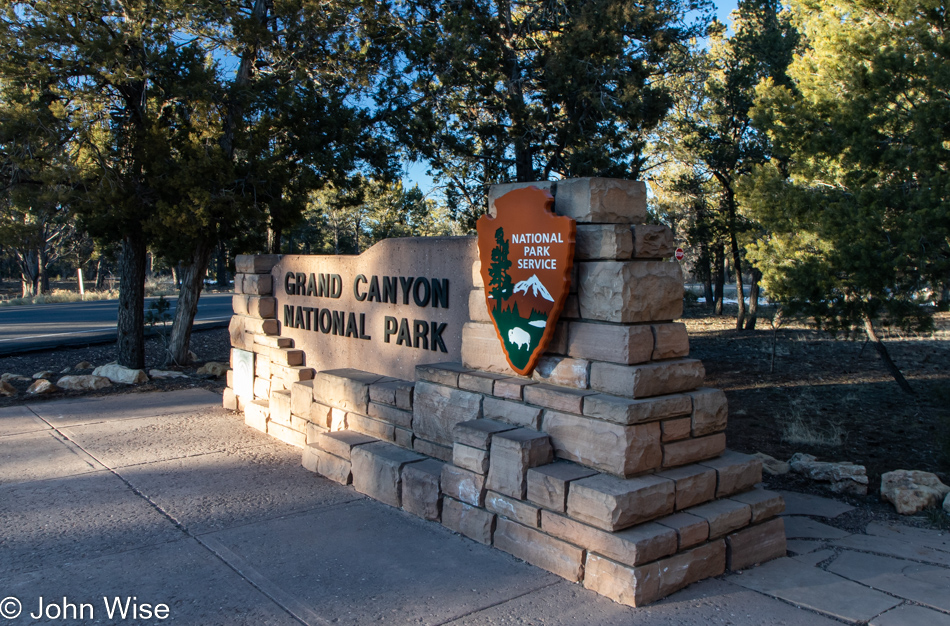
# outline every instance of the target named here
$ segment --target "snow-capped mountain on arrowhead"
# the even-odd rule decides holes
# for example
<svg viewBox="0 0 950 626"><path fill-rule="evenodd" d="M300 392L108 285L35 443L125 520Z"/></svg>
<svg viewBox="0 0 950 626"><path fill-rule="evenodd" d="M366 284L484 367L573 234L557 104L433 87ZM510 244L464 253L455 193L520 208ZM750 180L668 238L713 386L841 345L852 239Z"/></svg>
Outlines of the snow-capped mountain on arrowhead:
<svg viewBox="0 0 950 626"><path fill-rule="evenodd" d="M553 303L554 299L536 275L532 275L530 278L519 282L514 286L513 294L524 293L527 297L529 289L533 293L529 294L535 298L540 297Z"/></svg>
<svg viewBox="0 0 950 626"><path fill-rule="evenodd" d="M531 278L518 282L514 287L511 294L506 303L506 307L517 303L519 314L526 319L532 311L547 315L553 307L554 299L537 276L533 274Z"/></svg>

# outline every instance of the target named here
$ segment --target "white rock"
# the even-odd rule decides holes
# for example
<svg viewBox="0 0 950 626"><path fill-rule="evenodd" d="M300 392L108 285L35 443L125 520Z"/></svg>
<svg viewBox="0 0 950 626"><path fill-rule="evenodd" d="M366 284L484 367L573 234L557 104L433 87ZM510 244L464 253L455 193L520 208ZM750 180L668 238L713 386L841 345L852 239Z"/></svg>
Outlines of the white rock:
<svg viewBox="0 0 950 626"><path fill-rule="evenodd" d="M948 515L950 515L950 494L949 494L945 497L942 508Z"/></svg>
<svg viewBox="0 0 950 626"><path fill-rule="evenodd" d="M813 480L830 483L830 489L837 493L849 493L859 495L866 495L869 481L866 472L866 467L849 462L820 462L812 455L797 453L788 461L792 471L800 473Z"/></svg>
<svg viewBox="0 0 950 626"><path fill-rule="evenodd" d="M0 396L9 397L18 395L18 390L14 387L8 382L4 380L5 381L0 381Z"/></svg>
<svg viewBox="0 0 950 626"><path fill-rule="evenodd" d="M109 379L103 376L91 375L71 375L60 378L56 383L60 388L68 390L97 390L112 386L112 384Z"/></svg>
<svg viewBox="0 0 950 626"><path fill-rule="evenodd" d="M20 375L12 373L5 373L0 376L0 381L4 382L17 381L27 381L32 379L25 376Z"/></svg>
<svg viewBox="0 0 950 626"><path fill-rule="evenodd" d="M148 371L148 375L152 378L164 379L165 378L189 378L189 376L183 373L175 371L163 370L156 369L152 369Z"/></svg>
<svg viewBox="0 0 950 626"><path fill-rule="evenodd" d="M38 379L27 390L28 394L36 395L49 394L58 391L57 386L45 379Z"/></svg>
<svg viewBox="0 0 950 626"><path fill-rule="evenodd" d="M223 375L231 368L226 364L212 361L206 363L197 370L196 375L212 375L216 377L219 377Z"/></svg>
<svg viewBox="0 0 950 626"><path fill-rule="evenodd" d="M144 370L127 368L117 364L112 363L98 367L93 372L93 376L103 376L115 383L134 384L146 382L148 377Z"/></svg>
<svg viewBox="0 0 950 626"><path fill-rule="evenodd" d="M33 380L48 379L54 377L57 373L50 371L41 371L33 374Z"/></svg>
<svg viewBox="0 0 950 626"><path fill-rule="evenodd" d="M758 452L752 456L761 459L763 466L763 471L771 475L782 475L786 474L790 471L790 467L789 463L776 459L771 456L761 452Z"/></svg>
<svg viewBox="0 0 950 626"><path fill-rule="evenodd" d="M76 371L77 370L92 369L93 365L89 362L87 361L83 361L79 363L75 366Z"/></svg>
<svg viewBox="0 0 950 626"><path fill-rule="evenodd" d="M926 508L936 505L950 494L950 486L942 483L936 475L928 472L908 470L896 470L882 475L881 494L882 499L892 504L898 513L905 515L915 514Z"/></svg>

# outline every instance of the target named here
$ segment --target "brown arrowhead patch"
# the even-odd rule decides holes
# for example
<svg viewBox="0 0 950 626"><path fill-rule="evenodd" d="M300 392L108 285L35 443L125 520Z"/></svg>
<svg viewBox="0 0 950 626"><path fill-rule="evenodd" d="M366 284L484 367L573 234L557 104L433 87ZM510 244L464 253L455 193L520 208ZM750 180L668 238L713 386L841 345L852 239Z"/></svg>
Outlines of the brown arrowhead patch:
<svg viewBox="0 0 950 626"><path fill-rule="evenodd" d="M574 219L555 215L552 210L553 198L548 192L534 186L512 191L495 200L497 217L483 216L477 221L478 246L488 310L509 364L520 375L529 375L555 332L556 323L569 292L575 240L576 226Z"/></svg>

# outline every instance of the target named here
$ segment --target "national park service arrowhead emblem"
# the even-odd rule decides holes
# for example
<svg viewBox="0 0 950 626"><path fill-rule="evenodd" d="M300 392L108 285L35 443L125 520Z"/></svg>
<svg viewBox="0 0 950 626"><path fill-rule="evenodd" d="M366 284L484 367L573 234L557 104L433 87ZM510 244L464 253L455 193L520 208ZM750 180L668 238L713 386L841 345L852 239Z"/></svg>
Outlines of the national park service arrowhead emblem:
<svg viewBox="0 0 950 626"><path fill-rule="evenodd" d="M519 374L529 376L555 331L556 323L569 292L575 240L576 226L574 219L555 215L552 210L553 198L550 193L534 186L514 190L495 200L498 217L482 216L477 222L478 248L488 310L509 364Z"/></svg>

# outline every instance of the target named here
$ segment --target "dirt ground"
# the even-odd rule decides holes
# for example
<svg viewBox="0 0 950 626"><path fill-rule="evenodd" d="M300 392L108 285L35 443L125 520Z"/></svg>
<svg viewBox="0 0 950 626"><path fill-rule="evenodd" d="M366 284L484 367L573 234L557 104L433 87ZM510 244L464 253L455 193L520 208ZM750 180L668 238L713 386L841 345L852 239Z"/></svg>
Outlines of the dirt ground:
<svg viewBox="0 0 950 626"><path fill-rule="evenodd" d="M922 470L935 473L948 485L950 480L950 313L936 314L936 332L923 336L881 331L887 349L915 392L914 396L903 393L885 369L875 350L862 339L851 341L813 330L800 321L786 321L774 332L768 318L760 319L757 331L735 331L735 314L713 317L703 305L688 306L684 320L690 333L691 356L702 360L706 370L706 385L726 391L730 410L726 444L732 449L748 453L763 452L786 462L796 451L812 454L822 461L847 461L866 466L870 482L868 497L838 496L864 511L854 517L899 517L904 524L912 520L898 516L878 498L881 474L896 469ZM821 485L792 474L766 478L770 487L830 496ZM916 519L919 524L950 528L950 519L935 510Z"/></svg>
<svg viewBox="0 0 950 626"><path fill-rule="evenodd" d="M853 531L874 518L950 529L950 518L936 510L913 518L899 516L878 497L881 473L900 468L933 472L950 485L950 313L937 314L934 334L911 336L882 332L889 351L916 392L913 396L903 393L886 371L875 351L862 340L843 340L808 328L803 322L786 321L776 330L771 329L768 310L755 331L734 331L735 316L712 317L703 305L690 305L684 318L690 334L691 356L702 360L706 369L706 386L725 389L730 407L727 441L729 448L746 453L763 452L786 462L796 451L812 454L822 461L848 461L867 466L870 484L868 497L832 495L823 486L792 474L766 478L767 487L831 496L858 507L856 511L836 519L835 523ZM140 386L116 385L93 395L200 387L223 389L225 380L194 377L196 368L207 361L229 361L228 329L216 329L194 333L191 345L199 360L180 370L192 376L186 379L153 380ZM115 360L113 345L98 345L0 358L0 373L11 372L29 376L41 370L60 372L85 360L97 366ZM161 367L162 346L158 337L147 341L148 367ZM13 382L21 394L14 398L0 398L0 407L26 402L23 392L30 382ZM82 392L58 392L47 399L86 395ZM44 401L30 396L30 402Z"/></svg>

